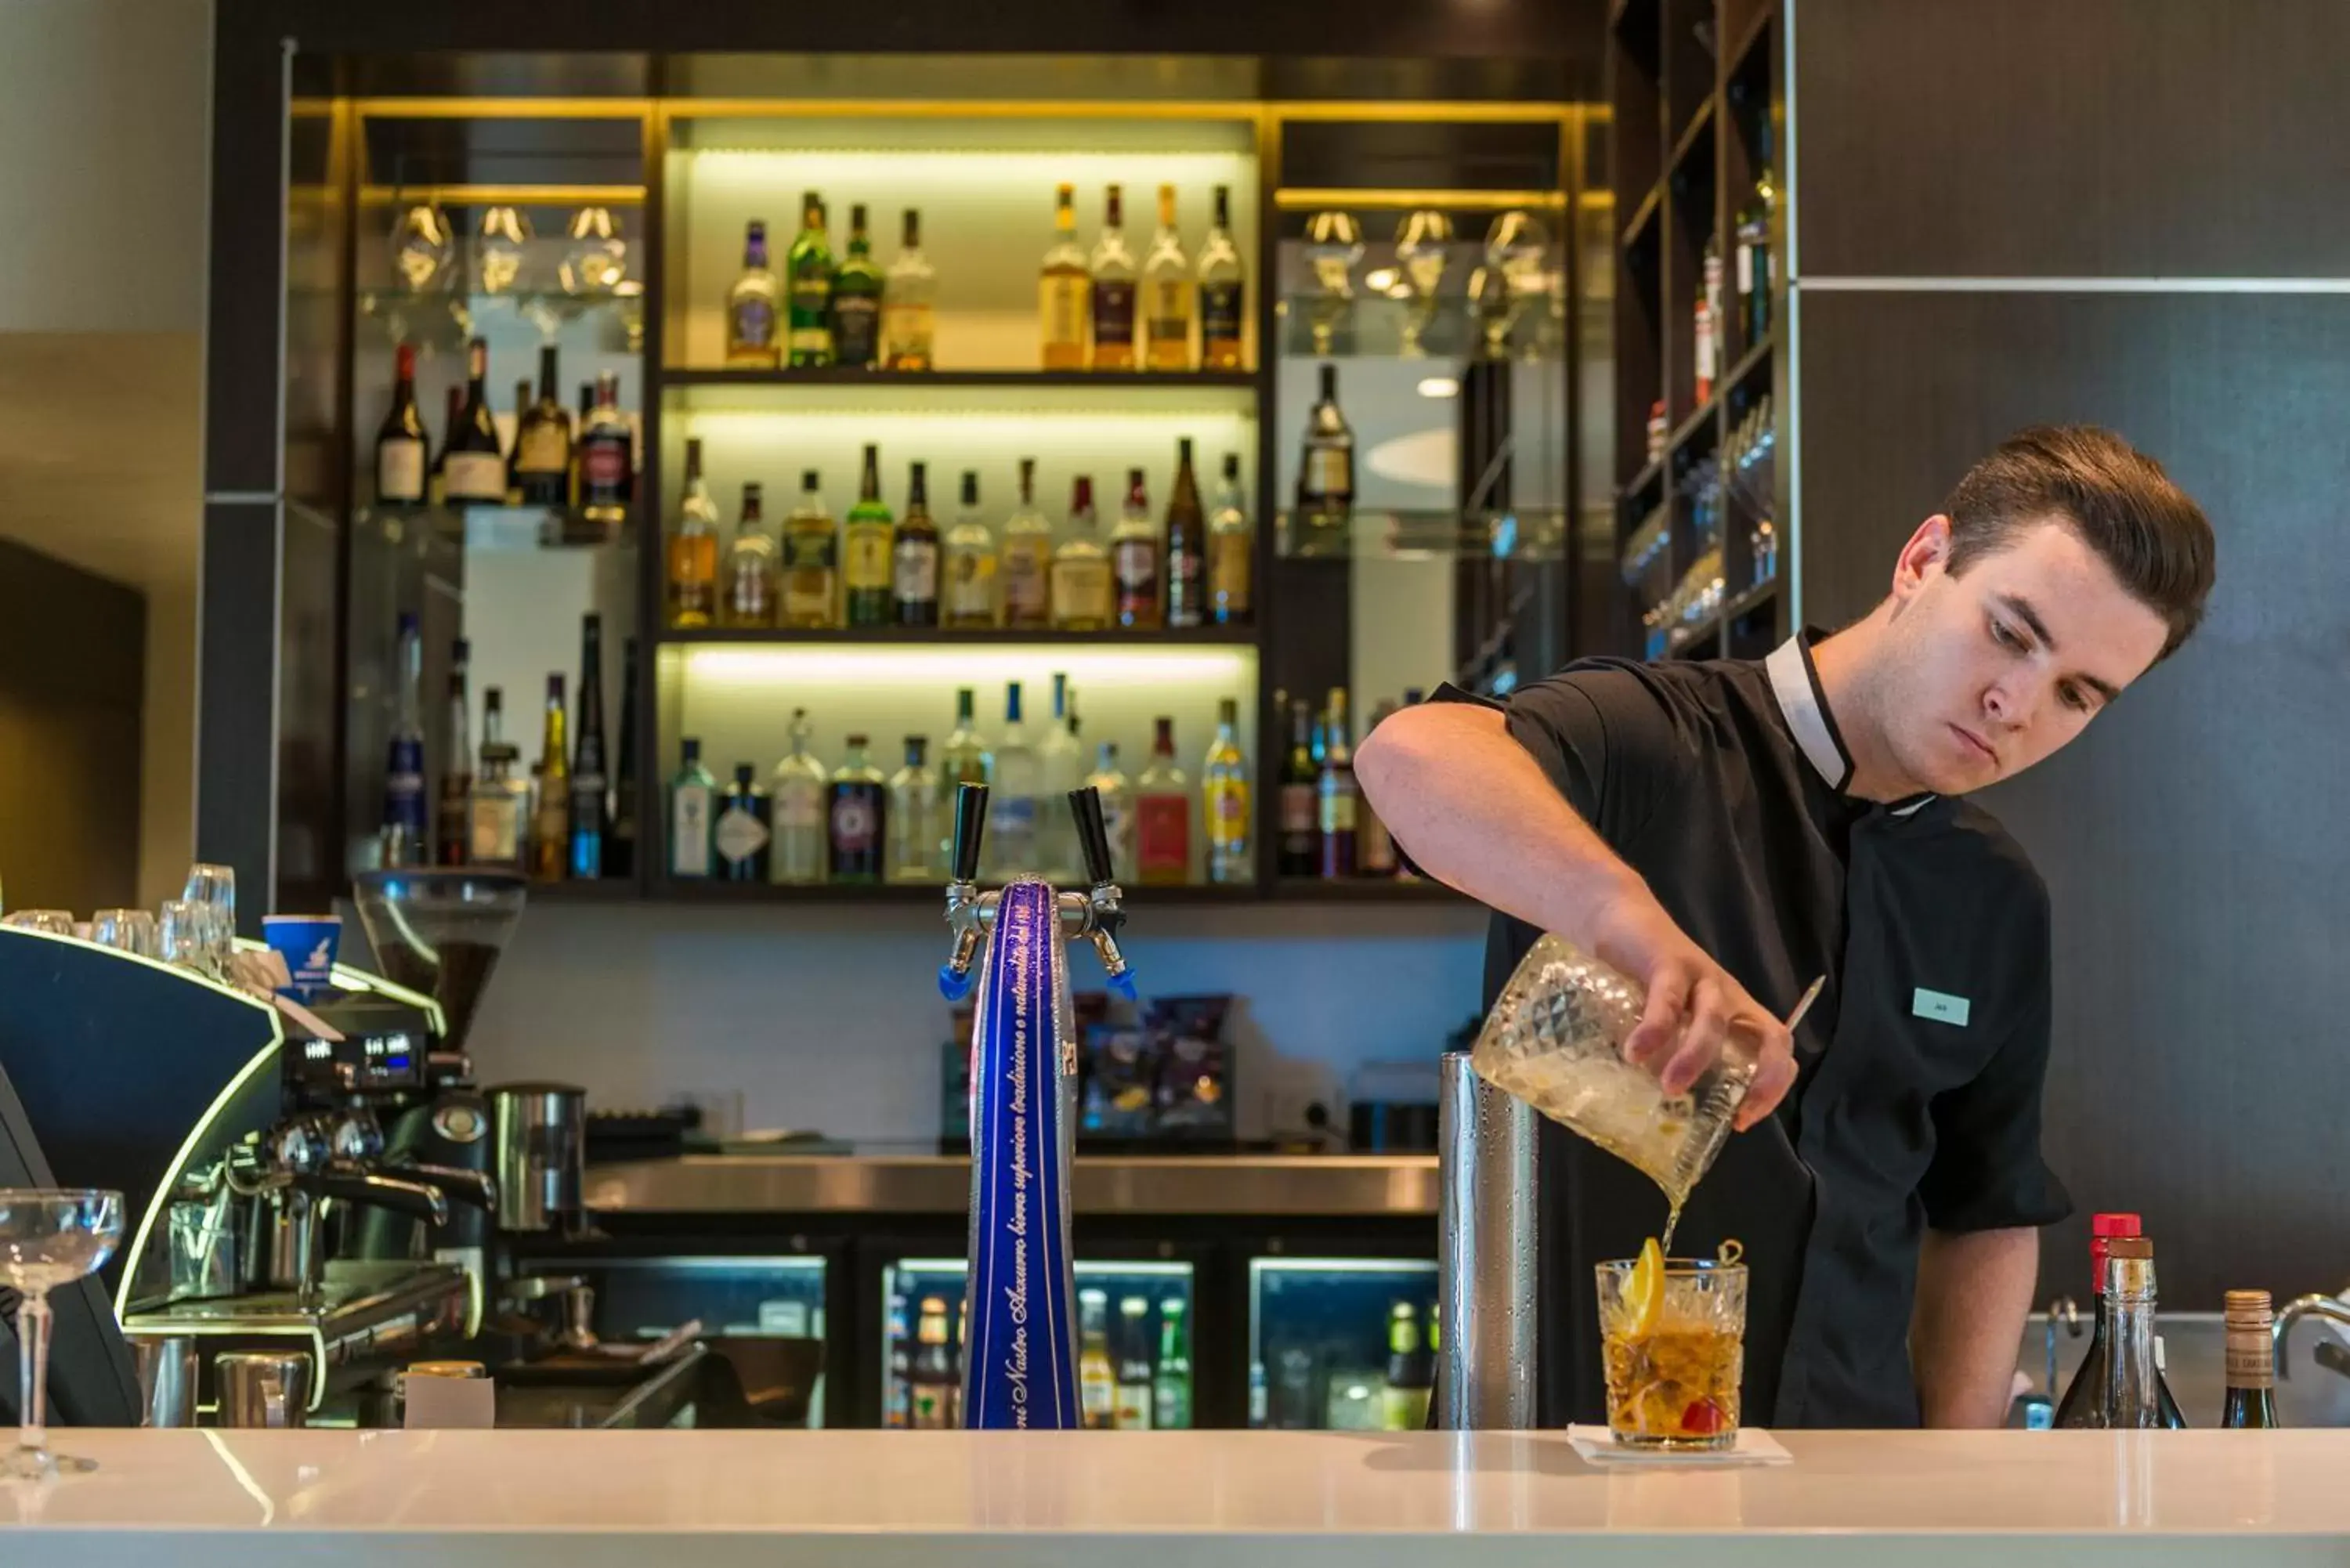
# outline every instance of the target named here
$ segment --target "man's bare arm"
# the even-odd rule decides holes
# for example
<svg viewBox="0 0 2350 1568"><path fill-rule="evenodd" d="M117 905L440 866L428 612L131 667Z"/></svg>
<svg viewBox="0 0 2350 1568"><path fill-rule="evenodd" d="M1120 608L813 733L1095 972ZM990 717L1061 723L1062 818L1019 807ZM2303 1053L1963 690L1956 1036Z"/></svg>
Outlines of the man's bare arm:
<svg viewBox="0 0 2350 1568"><path fill-rule="evenodd" d="M2037 1279L2038 1232L2026 1227L1970 1232L1927 1231L1921 1249L1910 1341L1912 1360L1924 1425L1929 1428L1985 1428L2001 1427L2006 1417L2022 1332Z"/></svg>

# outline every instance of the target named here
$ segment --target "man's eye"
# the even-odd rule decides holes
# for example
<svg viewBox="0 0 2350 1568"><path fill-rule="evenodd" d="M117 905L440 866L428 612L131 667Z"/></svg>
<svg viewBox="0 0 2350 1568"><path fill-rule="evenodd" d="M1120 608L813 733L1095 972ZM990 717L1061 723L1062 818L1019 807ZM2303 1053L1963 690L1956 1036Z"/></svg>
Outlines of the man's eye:
<svg viewBox="0 0 2350 1568"><path fill-rule="evenodd" d="M2077 711L2085 712L2094 711L2095 704L2086 691L2078 685L2067 683L2062 690L2061 696L2067 705Z"/></svg>
<svg viewBox="0 0 2350 1568"><path fill-rule="evenodd" d="M2022 637L2002 622L1995 619L1990 623L1994 638L2002 646L2016 651L2022 651L2026 646Z"/></svg>

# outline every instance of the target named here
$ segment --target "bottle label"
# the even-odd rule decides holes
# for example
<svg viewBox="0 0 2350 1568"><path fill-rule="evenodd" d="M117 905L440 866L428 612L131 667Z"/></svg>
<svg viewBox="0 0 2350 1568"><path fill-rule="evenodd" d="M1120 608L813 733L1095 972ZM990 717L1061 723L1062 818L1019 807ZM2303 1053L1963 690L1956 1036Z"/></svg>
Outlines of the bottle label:
<svg viewBox="0 0 2350 1568"><path fill-rule="evenodd" d="M1206 341L1237 343L1242 336L1244 286L1239 280L1201 284L1199 293L1202 338Z"/></svg>
<svg viewBox="0 0 2350 1568"><path fill-rule="evenodd" d="M570 455L568 440L563 425L556 421L543 420L525 424L519 433L515 465L516 473L567 474Z"/></svg>
<svg viewBox="0 0 2350 1568"><path fill-rule="evenodd" d="M795 358L808 356L821 358L830 356L833 341L828 319L832 281L826 273L811 269L793 277L789 296L789 349Z"/></svg>
<svg viewBox="0 0 2350 1568"><path fill-rule="evenodd" d="M878 360L880 306L879 298L870 294L835 295L833 298L833 339L837 363L848 366L869 366Z"/></svg>
<svg viewBox="0 0 2350 1568"><path fill-rule="evenodd" d="M771 350L775 345L775 315L773 302L762 295L745 295L733 302L730 314L730 335L733 347L744 349Z"/></svg>
<svg viewBox="0 0 2350 1568"><path fill-rule="evenodd" d="M448 500L453 503L502 504L505 495L507 477L504 460L496 453L464 452L445 453L443 463L443 490Z"/></svg>
<svg viewBox="0 0 2350 1568"><path fill-rule="evenodd" d="M1186 548L1170 549L1167 562L1167 620L1171 627L1191 627L1199 625L1202 616L1202 595L1205 564L1196 550Z"/></svg>
<svg viewBox="0 0 2350 1568"><path fill-rule="evenodd" d="M1046 618L1049 607L1048 565L1042 549L1015 545L1006 547L1000 565L1003 605L1006 619L1014 623L1039 623Z"/></svg>
<svg viewBox="0 0 2350 1568"><path fill-rule="evenodd" d="M1751 240L1742 237L1735 247L1735 268L1737 291L1742 297L1751 295L1753 288L1753 247Z"/></svg>
<svg viewBox="0 0 2350 1568"><path fill-rule="evenodd" d="M1190 869L1190 799L1180 795L1149 795L1139 797L1137 806L1139 869L1144 876L1185 876Z"/></svg>
<svg viewBox="0 0 2350 1568"><path fill-rule="evenodd" d="M933 604L938 597L938 545L929 539L906 539L895 545L892 584L894 597L904 604Z"/></svg>
<svg viewBox="0 0 2350 1568"><path fill-rule="evenodd" d="M1322 835L1327 836L1355 832L1357 825L1357 795L1351 788L1338 787L1320 791L1318 825Z"/></svg>
<svg viewBox="0 0 2350 1568"><path fill-rule="evenodd" d="M1284 784L1280 790L1280 822L1284 834L1312 835L1317 828L1316 790L1314 785L1306 784Z"/></svg>
<svg viewBox="0 0 2350 1568"><path fill-rule="evenodd" d="M720 857L730 863L739 863L753 858L769 841L769 830L751 812L738 805L727 809L718 819L713 835L713 843Z"/></svg>
<svg viewBox="0 0 2350 1568"><path fill-rule="evenodd" d="M1154 348L1171 344L1188 356L1191 313L1189 284L1181 280L1158 282L1150 286L1148 317L1150 336Z"/></svg>
<svg viewBox="0 0 2350 1568"><path fill-rule="evenodd" d="M829 572L836 568L837 555L837 537L831 532L795 532L787 529L784 537L783 556L785 566L789 569Z"/></svg>
<svg viewBox="0 0 2350 1568"><path fill-rule="evenodd" d="M904 362L926 363L931 354L933 331L931 306L885 304L882 315L882 329L887 358L893 367Z"/></svg>
<svg viewBox="0 0 2350 1568"><path fill-rule="evenodd" d="M887 587L892 582L891 528L867 524L849 528L845 544L844 577L849 589Z"/></svg>
<svg viewBox="0 0 2350 1568"><path fill-rule="evenodd" d="M384 826L413 830L421 836L426 820L424 765L421 739L394 739L390 743L387 766Z"/></svg>
<svg viewBox="0 0 2350 1568"><path fill-rule="evenodd" d="M2230 1333L2225 1341L2225 1376L2228 1388L2255 1391L2272 1389L2274 1382L2273 1346L2268 1334L2244 1335Z"/></svg>
<svg viewBox="0 0 2350 1568"><path fill-rule="evenodd" d="M1096 281L1092 286L1092 317L1094 342L1097 350L1106 346L1132 346L1136 314L1135 285L1129 281Z"/></svg>
<svg viewBox="0 0 2350 1568"><path fill-rule="evenodd" d="M1350 495L1352 492L1350 452L1337 444L1317 444L1309 447L1305 455L1303 493L1309 497L1336 497Z"/></svg>
<svg viewBox="0 0 2350 1568"><path fill-rule="evenodd" d="M673 791L671 854L672 874L681 877L707 877L711 870L711 790L701 784L680 785Z"/></svg>
<svg viewBox="0 0 2350 1568"><path fill-rule="evenodd" d="M871 855L878 848L881 822L868 785L856 784L837 787L830 811L831 839L835 854L844 857Z"/></svg>
<svg viewBox="0 0 2350 1568"><path fill-rule="evenodd" d="M1121 600L1146 605L1156 605L1159 590L1159 547L1156 540L1130 539L1118 542L1112 551L1113 575Z"/></svg>
<svg viewBox="0 0 2350 1568"><path fill-rule="evenodd" d="M1054 348L1081 349L1085 340L1088 290L1087 281L1083 276L1048 275L1042 280L1040 290L1040 311L1044 340L1048 351Z"/></svg>
<svg viewBox="0 0 2350 1568"><path fill-rule="evenodd" d="M1107 619L1110 591L1109 569L1106 560L1087 559L1055 561L1051 569L1051 597L1056 618L1066 620Z"/></svg>
<svg viewBox="0 0 2350 1568"><path fill-rule="evenodd" d="M376 494L379 504L416 504L423 502L426 493L426 445L421 440L402 436L380 441L377 451Z"/></svg>
<svg viewBox="0 0 2350 1568"><path fill-rule="evenodd" d="M522 817L519 798L504 794L477 797L471 804L469 832L471 858L476 865L512 866L520 864Z"/></svg>
<svg viewBox="0 0 2350 1568"><path fill-rule="evenodd" d="M774 808L778 826L785 831L805 831L823 828L825 815L821 785L811 779L779 784L775 794Z"/></svg>
<svg viewBox="0 0 2350 1568"><path fill-rule="evenodd" d="M629 446L625 435L596 434L583 442L580 459L582 490L597 500L621 500L628 486Z"/></svg>
<svg viewBox="0 0 2350 1568"><path fill-rule="evenodd" d="M992 617L993 609L990 562L975 550L956 550L949 554L946 575L945 607L947 615L961 619Z"/></svg>
<svg viewBox="0 0 2350 1568"><path fill-rule="evenodd" d="M1235 532L1213 535L1209 542L1207 565L1208 590L1217 609L1229 618L1246 615L1250 606L1253 559L1251 540L1246 534Z"/></svg>

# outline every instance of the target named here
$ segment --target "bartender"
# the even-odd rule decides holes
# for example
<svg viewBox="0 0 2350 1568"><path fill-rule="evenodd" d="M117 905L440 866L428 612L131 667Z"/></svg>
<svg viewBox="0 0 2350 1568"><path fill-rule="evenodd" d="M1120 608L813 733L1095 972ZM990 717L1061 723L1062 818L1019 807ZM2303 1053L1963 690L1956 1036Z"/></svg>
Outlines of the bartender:
<svg viewBox="0 0 2350 1568"><path fill-rule="evenodd" d="M2036 1275L2038 1228L2065 1217L2071 1202L2040 1153L2041 1100L2052 1026L2047 890L2022 847L1968 794L2038 763L2065 744L2193 632L2214 579L2214 540L2206 516L2152 459L2101 429L2068 427L2022 431L1974 467L1900 549L1885 600L1835 635L1804 630L1762 661L1582 661L1497 703L1452 691L1381 723L1355 759L1362 788L1417 865L1496 910L1487 970L1488 1003L1541 930L1552 931L1634 979L1647 1001L1625 1054L1679 1093L1737 1036L1761 1055L1734 1136L1689 1202L1680 1232L1699 1253L1735 1237L1751 1269L1742 1401L1749 1419L1788 1427L1991 1427L2002 1421ZM1605 1418L1594 1263L1634 1255L1664 1220L1663 1196L1640 1172L1545 1123L1540 1213L1541 1411L1546 1424ZM1779 1021L1819 975L1826 989L1792 1039Z"/></svg>

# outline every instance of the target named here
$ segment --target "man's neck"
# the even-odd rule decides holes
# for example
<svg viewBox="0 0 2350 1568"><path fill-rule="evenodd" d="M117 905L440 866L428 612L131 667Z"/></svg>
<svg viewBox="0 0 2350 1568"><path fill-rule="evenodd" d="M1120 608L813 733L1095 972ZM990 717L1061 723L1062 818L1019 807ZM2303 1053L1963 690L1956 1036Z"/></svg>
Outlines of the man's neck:
<svg viewBox="0 0 2350 1568"><path fill-rule="evenodd" d="M1852 776L1844 784L1846 794L1878 803L1900 800L1921 793L1920 786L1899 770L1885 742L1876 693L1868 680L1889 621L1888 606L1881 605L1866 617L1815 644L1811 650L1823 697L1853 763Z"/></svg>

